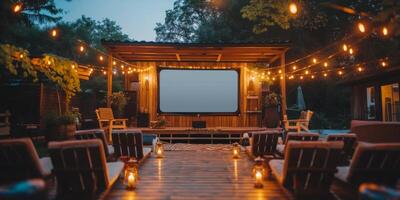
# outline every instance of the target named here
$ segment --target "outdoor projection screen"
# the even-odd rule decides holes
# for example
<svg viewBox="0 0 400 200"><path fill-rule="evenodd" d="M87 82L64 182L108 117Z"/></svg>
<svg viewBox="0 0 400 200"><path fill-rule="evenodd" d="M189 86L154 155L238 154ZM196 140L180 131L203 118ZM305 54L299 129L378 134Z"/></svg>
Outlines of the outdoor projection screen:
<svg viewBox="0 0 400 200"><path fill-rule="evenodd" d="M158 79L159 87L159 103L158 108L160 113L200 114L204 113L215 114L221 113L230 114L234 114L239 112L239 72L235 70L194 70L190 69L186 70L176 69L160 69Z"/></svg>

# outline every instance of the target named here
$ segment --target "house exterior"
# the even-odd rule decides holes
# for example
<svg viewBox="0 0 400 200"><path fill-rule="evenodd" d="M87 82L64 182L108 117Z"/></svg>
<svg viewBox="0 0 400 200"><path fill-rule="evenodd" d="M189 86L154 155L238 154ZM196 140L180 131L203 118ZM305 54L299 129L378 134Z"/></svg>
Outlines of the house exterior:
<svg viewBox="0 0 400 200"><path fill-rule="evenodd" d="M353 119L362 120L373 120L400 122L400 96L399 92L400 80L400 66L391 66L383 69L382 68L357 76L348 77L344 84L352 87L351 106L351 114Z"/></svg>

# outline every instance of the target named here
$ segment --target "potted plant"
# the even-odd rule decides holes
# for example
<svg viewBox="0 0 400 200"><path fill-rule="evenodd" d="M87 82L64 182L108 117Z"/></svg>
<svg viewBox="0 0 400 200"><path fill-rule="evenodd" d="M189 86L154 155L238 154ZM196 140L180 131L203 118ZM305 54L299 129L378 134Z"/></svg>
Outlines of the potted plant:
<svg viewBox="0 0 400 200"><path fill-rule="evenodd" d="M50 114L46 116L45 123L46 140L49 141L59 141L73 139L74 135L76 131L76 120L77 116L72 113L68 112L66 113L61 115L57 115L53 113Z"/></svg>
<svg viewBox="0 0 400 200"><path fill-rule="evenodd" d="M111 105L115 115L119 118L123 118L125 108L128 102L128 99L123 92L116 92L112 94L111 99Z"/></svg>
<svg viewBox="0 0 400 200"><path fill-rule="evenodd" d="M165 119L161 118L160 117L157 121L153 121L150 123L150 127L154 129L160 129L165 128L165 127L167 123L167 121Z"/></svg>
<svg viewBox="0 0 400 200"><path fill-rule="evenodd" d="M278 125L280 117L279 115L278 106L280 102L280 96L277 94L273 92L272 92L268 94L267 94L264 99L264 122L266 127L269 128L276 128Z"/></svg>

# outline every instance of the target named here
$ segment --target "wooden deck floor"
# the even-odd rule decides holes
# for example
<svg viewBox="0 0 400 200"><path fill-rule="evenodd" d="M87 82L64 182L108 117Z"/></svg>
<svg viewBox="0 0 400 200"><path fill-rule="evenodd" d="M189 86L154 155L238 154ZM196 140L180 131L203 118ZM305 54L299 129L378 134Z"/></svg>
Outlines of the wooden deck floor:
<svg viewBox="0 0 400 200"><path fill-rule="evenodd" d="M255 189L253 186L253 180L251 176L252 163L244 153L239 160L233 160L229 151L222 151L218 152L206 151L167 151L164 159L158 159L153 156L148 159L140 168L140 182L135 191L127 191L119 180L106 196L106 199L119 199L134 200L138 199L142 200L153 199L217 199L288 199L292 197L289 197L274 180L265 181L263 189Z"/></svg>

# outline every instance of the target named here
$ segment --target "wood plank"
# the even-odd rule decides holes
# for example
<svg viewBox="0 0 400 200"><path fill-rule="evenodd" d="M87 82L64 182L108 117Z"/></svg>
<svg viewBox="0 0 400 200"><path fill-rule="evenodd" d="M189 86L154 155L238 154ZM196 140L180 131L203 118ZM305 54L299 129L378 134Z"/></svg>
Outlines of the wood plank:
<svg viewBox="0 0 400 200"><path fill-rule="evenodd" d="M120 180L112 189L105 198L108 199L289 199L289 197L274 180L268 180L264 182L264 188L260 189L254 188L254 181L251 175L252 163L243 153L240 159L234 160L229 151L219 152L205 151L201 152L191 151L166 151L164 159L158 159L153 156L144 162L140 170L140 181L136 190L132 191L126 191Z"/></svg>

